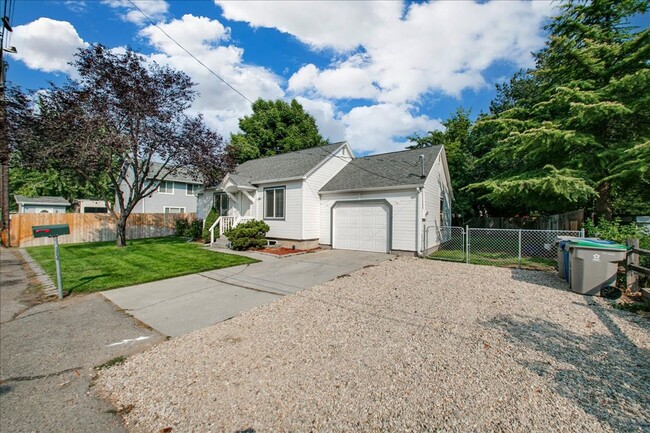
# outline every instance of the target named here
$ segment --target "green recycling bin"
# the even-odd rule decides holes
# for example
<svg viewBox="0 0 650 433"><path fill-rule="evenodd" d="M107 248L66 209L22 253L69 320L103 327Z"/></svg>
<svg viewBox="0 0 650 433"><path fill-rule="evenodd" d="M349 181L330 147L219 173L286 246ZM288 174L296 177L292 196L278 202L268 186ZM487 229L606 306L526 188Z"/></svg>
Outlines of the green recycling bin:
<svg viewBox="0 0 650 433"><path fill-rule="evenodd" d="M602 289L615 284L618 267L618 263L626 259L628 247L611 241L591 240L576 240L569 241L570 285L571 290L577 293L588 295L599 295Z"/></svg>

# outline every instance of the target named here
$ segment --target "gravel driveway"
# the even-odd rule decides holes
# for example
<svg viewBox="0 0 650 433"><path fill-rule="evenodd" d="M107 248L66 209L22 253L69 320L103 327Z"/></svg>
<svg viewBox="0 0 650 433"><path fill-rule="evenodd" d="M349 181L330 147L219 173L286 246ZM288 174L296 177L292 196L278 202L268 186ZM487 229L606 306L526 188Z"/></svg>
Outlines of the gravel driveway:
<svg viewBox="0 0 650 433"><path fill-rule="evenodd" d="M168 341L103 373L97 384L123 411L128 428L133 432L157 432L170 427L172 432L374 432L487 431L524 432L650 431L650 324L647 319L613 309L600 299L568 293L562 280L549 273L439 262L411 258L397 258L258 308L226 322Z"/></svg>

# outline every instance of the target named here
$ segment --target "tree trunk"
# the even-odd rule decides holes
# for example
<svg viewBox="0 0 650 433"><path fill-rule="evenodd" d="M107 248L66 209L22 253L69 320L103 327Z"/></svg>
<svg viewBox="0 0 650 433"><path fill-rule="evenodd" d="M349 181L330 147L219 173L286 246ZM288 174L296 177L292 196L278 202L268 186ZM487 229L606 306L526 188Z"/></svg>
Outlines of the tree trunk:
<svg viewBox="0 0 650 433"><path fill-rule="evenodd" d="M596 213L599 217L607 220L611 220L613 211L612 212L611 184L608 182L604 182L599 185L597 189L598 197L596 201Z"/></svg>
<svg viewBox="0 0 650 433"><path fill-rule="evenodd" d="M117 220L116 223L116 247L124 247L127 245L126 232L126 228L127 216L124 211Z"/></svg>

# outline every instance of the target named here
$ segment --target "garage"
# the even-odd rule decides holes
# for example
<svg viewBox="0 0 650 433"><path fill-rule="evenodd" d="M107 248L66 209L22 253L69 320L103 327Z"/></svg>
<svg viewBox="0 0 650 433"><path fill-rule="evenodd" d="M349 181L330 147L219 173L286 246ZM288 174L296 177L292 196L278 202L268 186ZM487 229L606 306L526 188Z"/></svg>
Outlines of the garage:
<svg viewBox="0 0 650 433"><path fill-rule="evenodd" d="M338 202L333 209L333 248L340 249L381 252L389 252L389 205L384 202Z"/></svg>

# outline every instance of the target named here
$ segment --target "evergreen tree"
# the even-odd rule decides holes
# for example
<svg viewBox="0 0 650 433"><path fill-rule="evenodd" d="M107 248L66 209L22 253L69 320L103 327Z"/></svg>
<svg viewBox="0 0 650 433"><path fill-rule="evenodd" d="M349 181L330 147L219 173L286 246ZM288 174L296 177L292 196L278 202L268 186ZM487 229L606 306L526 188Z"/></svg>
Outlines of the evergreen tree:
<svg viewBox="0 0 650 433"><path fill-rule="evenodd" d="M479 165L494 167L488 180L470 185L471 190L481 191L484 197L497 206L512 205L545 212L556 212L586 205L595 199L594 208L599 215L611 218L615 192L631 187L632 182L643 184L643 190L650 190L648 141L650 136L650 29L636 30L628 24L631 16L648 11L648 0L595 0L590 2L569 1L562 6L562 13L547 26L550 36L545 48L536 54L536 68L529 73L534 90L528 89L526 97L515 97L510 108L505 103L480 120L475 128L483 143L494 143L481 159Z"/></svg>

